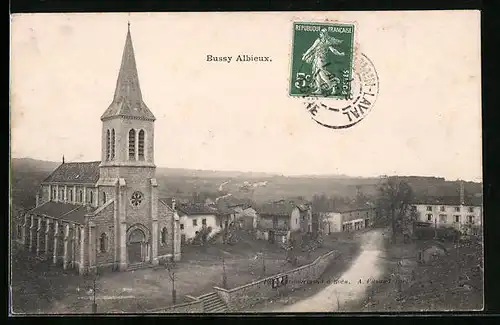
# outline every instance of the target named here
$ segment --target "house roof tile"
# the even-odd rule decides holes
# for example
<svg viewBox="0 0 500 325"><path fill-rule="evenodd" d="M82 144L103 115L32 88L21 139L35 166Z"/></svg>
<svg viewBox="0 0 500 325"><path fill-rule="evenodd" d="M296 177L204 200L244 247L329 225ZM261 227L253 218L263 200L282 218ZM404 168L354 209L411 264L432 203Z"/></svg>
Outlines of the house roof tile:
<svg viewBox="0 0 500 325"><path fill-rule="evenodd" d="M277 201L279 202L274 202L266 203L257 208L257 213L261 215L285 216L289 216L295 208L296 206L293 202L281 201Z"/></svg>
<svg viewBox="0 0 500 325"><path fill-rule="evenodd" d="M218 214L218 209L214 207L210 207L203 204L199 204L190 203L186 204L178 204L176 207L178 211L179 211L181 215L194 215L213 214Z"/></svg>
<svg viewBox="0 0 500 325"><path fill-rule="evenodd" d="M96 183L99 179L99 169L100 161L95 161L91 162L81 162L63 163L47 177L44 181L44 183Z"/></svg>
<svg viewBox="0 0 500 325"><path fill-rule="evenodd" d="M412 201L412 204L419 204L440 205L460 205L460 196L429 196L425 197L423 196L417 198ZM471 196L469 195L464 197L464 205L469 206L482 206L482 196Z"/></svg>
<svg viewBox="0 0 500 325"><path fill-rule="evenodd" d="M48 216L53 218L65 220L78 223L83 224L85 220L84 217L87 213L90 213L95 210L95 208L82 205L78 205L66 203L56 202L50 201L33 209L29 210L29 213Z"/></svg>

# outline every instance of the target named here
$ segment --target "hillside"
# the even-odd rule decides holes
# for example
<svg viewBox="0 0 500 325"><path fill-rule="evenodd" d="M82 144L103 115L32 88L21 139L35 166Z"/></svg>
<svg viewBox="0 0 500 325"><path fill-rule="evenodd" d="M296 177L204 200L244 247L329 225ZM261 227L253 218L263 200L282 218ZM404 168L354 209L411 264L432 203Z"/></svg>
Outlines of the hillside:
<svg viewBox="0 0 500 325"><path fill-rule="evenodd" d="M192 199L195 193L204 193L206 197L214 198L230 193L233 197L250 199L257 203L300 196L309 199L315 194L324 194L328 196L349 197L354 198L359 191L368 196L376 195L377 187L380 182L378 177L368 178L330 175L332 176L295 176L291 177L262 173L195 170L175 168L157 168L157 176L160 192L160 197L176 197L182 199ZM13 158L11 171L13 203L26 208L35 205L35 196L38 185L61 163L36 160L27 158L18 159ZM417 196L448 196L459 195L459 183L455 181L447 181L443 178L411 176L399 177L408 182L414 190ZM473 195L482 192L482 183L465 182L465 193Z"/></svg>

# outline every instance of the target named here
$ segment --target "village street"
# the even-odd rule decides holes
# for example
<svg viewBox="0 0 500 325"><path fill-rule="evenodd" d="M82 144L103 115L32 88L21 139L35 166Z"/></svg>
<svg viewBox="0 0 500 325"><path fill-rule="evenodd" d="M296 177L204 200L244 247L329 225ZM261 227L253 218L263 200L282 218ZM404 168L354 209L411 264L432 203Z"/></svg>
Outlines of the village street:
<svg viewBox="0 0 500 325"><path fill-rule="evenodd" d="M383 230L379 229L374 229L360 234L361 248L359 256L353 261L351 265L341 276L336 279L323 279L333 282L320 291L313 295L300 300L290 305L284 306L278 306L271 304L260 310L262 312L283 312L287 313L302 312L329 312L336 311L344 305L350 302L362 299L371 283L370 282L381 278L384 274L381 258L383 255Z"/></svg>

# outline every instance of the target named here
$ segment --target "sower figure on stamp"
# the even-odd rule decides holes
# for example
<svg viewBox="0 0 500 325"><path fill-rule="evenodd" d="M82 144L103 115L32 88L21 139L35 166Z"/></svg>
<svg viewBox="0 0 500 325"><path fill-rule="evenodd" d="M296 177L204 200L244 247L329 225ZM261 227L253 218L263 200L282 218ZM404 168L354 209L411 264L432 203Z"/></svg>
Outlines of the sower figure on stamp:
<svg viewBox="0 0 500 325"><path fill-rule="evenodd" d="M328 51L331 51L333 54L341 56L345 55L345 52L340 52L332 47L343 42L329 35L326 29L321 29L319 33L319 37L307 51L302 55L302 60L309 64L312 64L312 73L316 86L312 94L322 94L322 85L326 84L328 92L335 93L335 87L340 81L338 78L333 76L326 68L327 63L326 58Z"/></svg>

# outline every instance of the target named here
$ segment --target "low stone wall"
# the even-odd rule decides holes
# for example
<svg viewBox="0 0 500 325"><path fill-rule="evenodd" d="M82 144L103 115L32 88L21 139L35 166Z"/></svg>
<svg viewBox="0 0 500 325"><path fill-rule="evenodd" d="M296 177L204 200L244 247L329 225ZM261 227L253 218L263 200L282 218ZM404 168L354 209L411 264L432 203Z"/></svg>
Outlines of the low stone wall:
<svg viewBox="0 0 500 325"><path fill-rule="evenodd" d="M222 300L227 304L229 311L237 311L263 300L267 300L288 291L297 289L314 281L319 279L331 262L340 256L339 251L332 251L319 257L313 262L307 265L282 273L253 282L233 289L225 289L214 286L214 289ZM273 287L273 280L283 277L287 278L287 282L281 286Z"/></svg>
<svg viewBox="0 0 500 325"><path fill-rule="evenodd" d="M195 297L189 296L185 296L188 302L183 303L153 310L149 310L148 313L204 313L203 302Z"/></svg>

